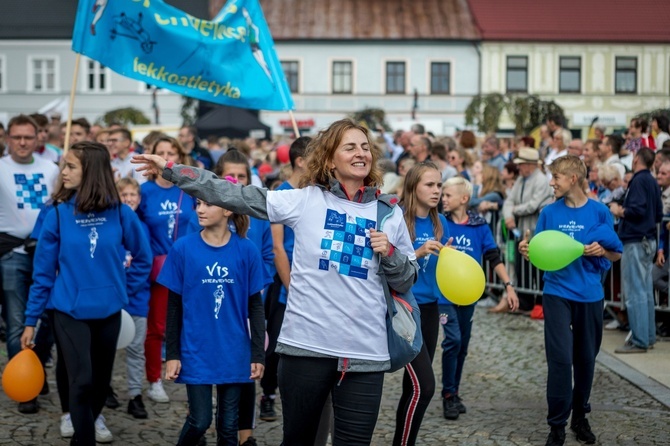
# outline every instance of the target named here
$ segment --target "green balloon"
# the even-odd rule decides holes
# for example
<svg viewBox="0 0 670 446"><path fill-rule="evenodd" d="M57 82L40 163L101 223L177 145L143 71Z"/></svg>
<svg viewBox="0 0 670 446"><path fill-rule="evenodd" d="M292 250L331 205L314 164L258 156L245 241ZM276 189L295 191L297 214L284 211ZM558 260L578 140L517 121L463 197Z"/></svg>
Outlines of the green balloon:
<svg viewBox="0 0 670 446"><path fill-rule="evenodd" d="M584 245L561 231L553 230L546 230L535 235L531 240L528 247L528 255L532 264L543 271L556 271L564 268L583 255L584 249Z"/></svg>

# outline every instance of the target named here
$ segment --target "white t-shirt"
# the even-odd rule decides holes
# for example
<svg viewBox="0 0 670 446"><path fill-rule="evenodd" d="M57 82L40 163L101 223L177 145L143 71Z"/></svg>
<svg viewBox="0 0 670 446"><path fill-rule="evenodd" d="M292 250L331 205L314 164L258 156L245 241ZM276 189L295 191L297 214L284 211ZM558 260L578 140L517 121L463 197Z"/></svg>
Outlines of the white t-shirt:
<svg viewBox="0 0 670 446"><path fill-rule="evenodd" d="M377 228L377 202L356 203L340 198L315 186L300 189L269 191L267 195L267 212L271 222L285 224L295 231L295 240L291 278L285 315L278 341L287 345L335 357L381 361L389 360L385 320L386 304L381 281L377 274L379 261L370 247L369 228ZM414 249L400 208L396 206L393 214L385 220L383 229L390 241L399 252L415 259Z"/></svg>
<svg viewBox="0 0 670 446"><path fill-rule="evenodd" d="M33 162L29 164L21 164L12 160L11 156L7 156L0 159L0 232L7 233L18 238L26 238L32 231L41 209L50 198L54 191L55 183L59 173L58 166L52 162L44 159L39 156L33 156Z"/></svg>
<svg viewBox="0 0 670 446"><path fill-rule="evenodd" d="M140 185L147 181L146 177L136 171L136 165L131 163L132 158L132 154L128 154L125 159L115 158L111 160L111 165L114 170L114 177L117 181L121 178L133 178L138 181Z"/></svg>

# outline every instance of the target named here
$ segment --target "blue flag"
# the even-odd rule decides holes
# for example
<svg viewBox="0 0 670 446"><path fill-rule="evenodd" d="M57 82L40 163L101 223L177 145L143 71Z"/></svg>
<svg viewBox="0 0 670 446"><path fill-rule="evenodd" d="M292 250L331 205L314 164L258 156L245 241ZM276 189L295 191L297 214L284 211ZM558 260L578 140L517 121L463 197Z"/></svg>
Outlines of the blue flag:
<svg viewBox="0 0 670 446"><path fill-rule="evenodd" d="M229 0L215 19L210 21L194 17L159 0L80 0L73 34L72 49L125 76L190 97L237 107L271 110L292 110L294 105L283 71L276 55L273 41L258 0Z"/></svg>

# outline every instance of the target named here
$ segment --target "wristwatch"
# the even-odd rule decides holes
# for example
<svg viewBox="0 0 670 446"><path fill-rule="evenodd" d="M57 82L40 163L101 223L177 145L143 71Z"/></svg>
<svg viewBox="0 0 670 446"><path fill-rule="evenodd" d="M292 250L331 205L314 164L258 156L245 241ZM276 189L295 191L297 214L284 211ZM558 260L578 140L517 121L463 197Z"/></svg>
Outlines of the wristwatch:
<svg viewBox="0 0 670 446"><path fill-rule="evenodd" d="M514 286L512 282L510 281L504 283L504 287L507 288L508 286L512 286L510 287L514 288Z"/></svg>

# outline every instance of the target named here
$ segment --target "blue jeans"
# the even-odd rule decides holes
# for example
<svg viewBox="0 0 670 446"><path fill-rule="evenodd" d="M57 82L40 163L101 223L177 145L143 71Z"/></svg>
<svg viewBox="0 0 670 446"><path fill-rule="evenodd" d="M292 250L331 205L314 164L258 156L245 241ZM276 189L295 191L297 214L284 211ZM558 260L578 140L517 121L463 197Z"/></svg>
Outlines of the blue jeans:
<svg viewBox="0 0 670 446"><path fill-rule="evenodd" d="M196 446L211 424L212 420L212 385L192 385L186 384L189 408L189 414L179 437L178 446ZM238 409L242 388L242 384L224 384L216 385L217 397L216 422L217 440L217 446L238 446Z"/></svg>
<svg viewBox="0 0 670 446"><path fill-rule="evenodd" d="M656 342L655 311L655 305L653 291L652 275L653 257L656 251L656 241L646 239L641 242L624 244L621 264L623 289L629 323L632 333L631 342L637 346L645 349Z"/></svg>
<svg viewBox="0 0 670 446"><path fill-rule="evenodd" d="M475 308L475 304L466 306L450 305L440 304L439 308L441 315L446 315L447 319L446 324L442 323L444 335L444 339L441 344L443 349L442 356L442 385L443 383L442 396L444 397L458 393L461 379L464 362L467 355L468 347L471 335L472 324Z"/></svg>
<svg viewBox="0 0 670 446"><path fill-rule="evenodd" d="M0 258L0 264L2 276L2 283L6 308L7 340L8 357L11 358L21 351L20 339L24 328L26 304L28 299L29 290L32 280L32 274L33 270L31 257L25 254L10 251Z"/></svg>

